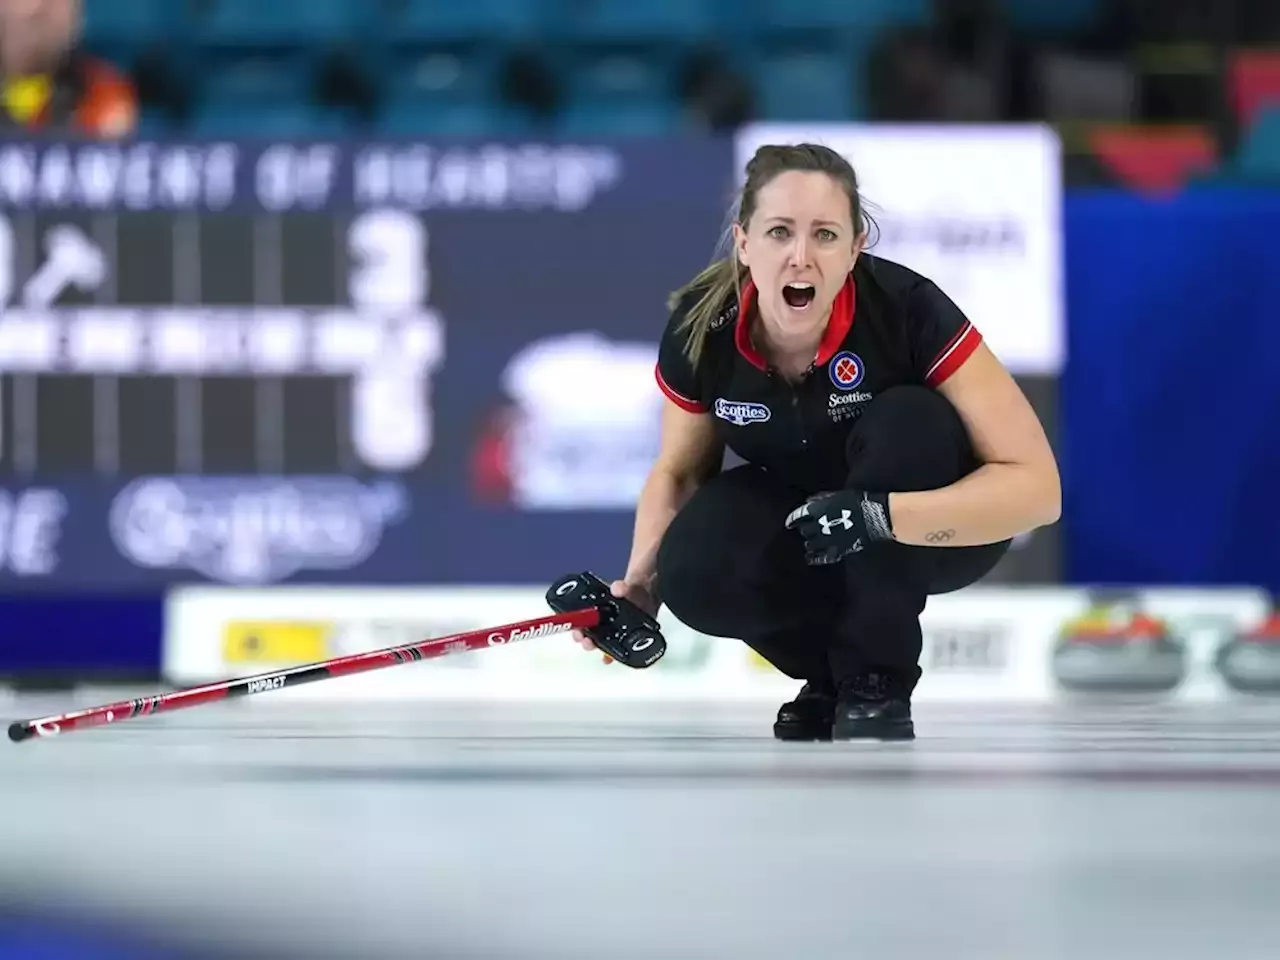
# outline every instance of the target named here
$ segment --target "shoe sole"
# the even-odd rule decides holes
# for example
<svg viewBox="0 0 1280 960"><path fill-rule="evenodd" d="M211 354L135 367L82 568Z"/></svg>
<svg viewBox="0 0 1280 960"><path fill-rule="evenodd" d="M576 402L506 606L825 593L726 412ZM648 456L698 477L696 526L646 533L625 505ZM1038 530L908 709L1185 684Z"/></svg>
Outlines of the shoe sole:
<svg viewBox="0 0 1280 960"><path fill-rule="evenodd" d="M816 729L811 725L795 723L776 723L773 729L775 738L782 741L797 742L828 742L832 740L832 729L828 726L823 729Z"/></svg>
<svg viewBox="0 0 1280 960"><path fill-rule="evenodd" d="M863 740L867 739L887 741L910 741L915 739L915 735L913 721L887 721L871 720L845 724L835 723L831 739L837 741Z"/></svg>

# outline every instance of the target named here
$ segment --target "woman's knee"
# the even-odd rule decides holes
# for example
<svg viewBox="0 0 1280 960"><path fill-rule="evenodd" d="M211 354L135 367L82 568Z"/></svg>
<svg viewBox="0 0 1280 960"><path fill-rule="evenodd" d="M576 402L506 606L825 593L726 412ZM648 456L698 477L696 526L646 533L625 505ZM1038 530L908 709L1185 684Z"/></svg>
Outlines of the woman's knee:
<svg viewBox="0 0 1280 960"><path fill-rule="evenodd" d="M760 583L775 576L787 559L781 555L789 544L795 547L796 561L802 562L802 554L784 529L785 515L803 500L803 493L783 486L757 467L740 467L722 474L703 486L673 518L661 542L657 557L657 584L662 601L683 624L710 635L741 638L757 611L751 597Z"/></svg>
<svg viewBox="0 0 1280 960"><path fill-rule="evenodd" d="M1008 552L1012 544L1012 539L995 543L947 549L924 548L932 551L933 569L927 585L927 591L931 596L958 591L979 582L992 572Z"/></svg>
<svg viewBox="0 0 1280 960"><path fill-rule="evenodd" d="M880 490L901 491L931 489L947 485L960 479L978 466L970 437L959 413L946 397L927 387L904 385L887 390L871 401L849 434L846 449L850 485Z"/></svg>

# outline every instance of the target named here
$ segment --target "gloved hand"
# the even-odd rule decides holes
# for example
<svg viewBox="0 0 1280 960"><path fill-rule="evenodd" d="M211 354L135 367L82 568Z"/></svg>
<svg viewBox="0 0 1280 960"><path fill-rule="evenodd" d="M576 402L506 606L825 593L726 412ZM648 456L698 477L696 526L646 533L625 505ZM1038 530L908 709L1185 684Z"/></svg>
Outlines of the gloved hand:
<svg viewBox="0 0 1280 960"><path fill-rule="evenodd" d="M651 576L646 583L628 581L624 579L615 581L610 584L610 591L613 596L630 600L648 614L656 618L660 603L652 585L653 580ZM595 644L582 630L573 630L570 635L584 650L591 651L598 649ZM616 661L607 654L603 654L603 663L610 664Z"/></svg>
<svg viewBox="0 0 1280 960"><path fill-rule="evenodd" d="M785 529L797 531L805 542L806 562L813 566L837 563L853 553L860 552L873 542L893 539L891 519L889 514L888 495L855 490L843 490L814 495L786 517Z"/></svg>

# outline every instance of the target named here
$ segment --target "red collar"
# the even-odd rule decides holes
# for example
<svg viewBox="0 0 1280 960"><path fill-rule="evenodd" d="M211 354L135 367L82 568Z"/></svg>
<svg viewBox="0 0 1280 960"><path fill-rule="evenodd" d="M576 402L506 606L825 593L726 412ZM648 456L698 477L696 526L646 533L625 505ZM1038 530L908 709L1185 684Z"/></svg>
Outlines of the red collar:
<svg viewBox="0 0 1280 960"><path fill-rule="evenodd" d="M851 273L848 279L835 298L827 325L815 356L814 365L821 366L830 361L848 335L854 320L856 304L856 287ZM750 336L750 314L756 298L756 289L753 283L748 279L742 291L741 305L735 328L735 343L740 354L755 367L766 373L769 369L768 361L755 349Z"/></svg>

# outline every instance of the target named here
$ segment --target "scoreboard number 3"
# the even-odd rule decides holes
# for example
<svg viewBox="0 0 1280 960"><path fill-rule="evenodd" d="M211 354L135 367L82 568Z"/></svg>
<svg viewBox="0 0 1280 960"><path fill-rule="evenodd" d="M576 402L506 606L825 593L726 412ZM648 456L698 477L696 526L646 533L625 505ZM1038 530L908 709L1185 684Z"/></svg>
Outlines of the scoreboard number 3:
<svg viewBox="0 0 1280 960"><path fill-rule="evenodd" d="M356 376L352 385L352 440L362 460L383 470L404 470L424 460L433 442L429 376L424 376L421 363L400 360L420 355L426 344L417 344L418 349L394 350ZM384 210L365 213L351 223L347 237L351 262L348 293L353 308L359 313L418 313L425 307L430 285L427 230L419 219L402 211ZM418 325L404 325L402 335L413 339L428 332Z"/></svg>
<svg viewBox="0 0 1280 960"><path fill-rule="evenodd" d="M362 308L411 308L425 305L429 294L430 273L427 258L427 233L424 224L414 216L399 211L386 210L366 213L354 220L349 229L348 242L352 265L349 277L349 296L353 305Z"/></svg>

